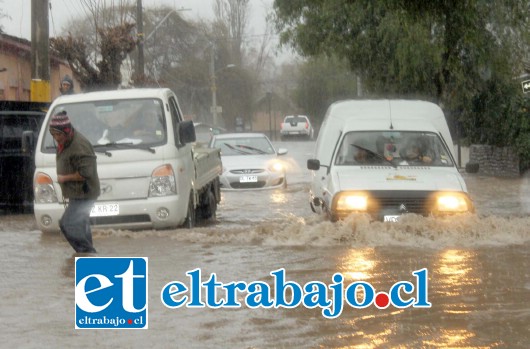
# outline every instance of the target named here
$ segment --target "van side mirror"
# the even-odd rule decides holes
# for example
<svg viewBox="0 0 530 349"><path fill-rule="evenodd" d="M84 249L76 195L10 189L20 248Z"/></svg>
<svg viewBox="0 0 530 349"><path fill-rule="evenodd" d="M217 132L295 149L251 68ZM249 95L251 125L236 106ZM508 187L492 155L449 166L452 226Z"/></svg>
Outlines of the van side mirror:
<svg viewBox="0 0 530 349"><path fill-rule="evenodd" d="M183 121L179 123L179 124L178 130L179 138L181 144L186 144L191 143L196 141L196 137L195 128L193 124L193 121Z"/></svg>
<svg viewBox="0 0 530 349"><path fill-rule="evenodd" d="M310 159L308 160L307 161L307 168L310 170L315 170L315 171L320 169L320 161L316 159Z"/></svg>
<svg viewBox="0 0 530 349"><path fill-rule="evenodd" d="M32 154L34 150L35 146L35 140L33 131L27 130L28 131L23 131L21 141L21 149L24 154Z"/></svg>

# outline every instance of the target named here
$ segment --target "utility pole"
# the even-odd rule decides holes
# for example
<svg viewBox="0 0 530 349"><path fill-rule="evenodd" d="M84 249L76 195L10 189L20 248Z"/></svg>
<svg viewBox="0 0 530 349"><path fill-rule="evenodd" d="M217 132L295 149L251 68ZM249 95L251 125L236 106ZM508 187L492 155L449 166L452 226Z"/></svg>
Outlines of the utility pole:
<svg viewBox="0 0 530 349"><path fill-rule="evenodd" d="M212 104L211 111L213 116L213 120L212 121L214 126L217 126L218 120L216 91L217 87L216 85L215 66L215 48L213 42L211 45L210 69L211 88L212 96Z"/></svg>
<svg viewBox="0 0 530 349"><path fill-rule="evenodd" d="M136 70L137 72L137 76L135 80L140 80L143 85L144 75L144 41L143 18L142 0L137 0L137 15L136 21L137 27L138 49L137 66Z"/></svg>
<svg viewBox="0 0 530 349"><path fill-rule="evenodd" d="M30 88L30 100L36 102L51 102L50 85L49 45L49 21L48 0L31 0L31 44L32 78Z"/></svg>

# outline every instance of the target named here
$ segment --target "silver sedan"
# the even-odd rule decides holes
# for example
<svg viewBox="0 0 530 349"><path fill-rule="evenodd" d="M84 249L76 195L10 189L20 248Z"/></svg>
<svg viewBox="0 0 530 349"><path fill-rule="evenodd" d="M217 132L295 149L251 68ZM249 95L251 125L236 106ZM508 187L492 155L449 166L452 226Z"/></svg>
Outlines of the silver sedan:
<svg viewBox="0 0 530 349"><path fill-rule="evenodd" d="M236 190L246 189L285 188L287 185L286 174L286 166L278 157L287 153L287 149L280 148L276 151L274 147L266 135L259 133L234 133L232 134L222 134L213 136L210 143L210 147L221 149L221 157L223 165L223 172L220 178L221 188Z"/></svg>

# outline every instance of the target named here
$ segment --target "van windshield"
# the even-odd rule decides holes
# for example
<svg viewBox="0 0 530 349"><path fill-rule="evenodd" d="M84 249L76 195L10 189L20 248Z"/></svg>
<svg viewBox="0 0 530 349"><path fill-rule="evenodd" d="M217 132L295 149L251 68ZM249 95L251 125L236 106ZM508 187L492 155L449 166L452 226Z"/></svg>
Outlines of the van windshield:
<svg viewBox="0 0 530 349"><path fill-rule="evenodd" d="M335 165L344 166L353 165L357 166L362 165L383 165L404 166L435 166L450 167L454 166L450 153L437 134L429 132L420 132L408 131L404 132L386 131L365 131L361 132L350 132L345 134L342 140L335 157Z"/></svg>
<svg viewBox="0 0 530 349"><path fill-rule="evenodd" d="M127 149L128 144L133 148L138 146L145 147L151 147L165 144L167 140L167 131L164 113L161 100L156 99L136 99L130 100L95 101L57 105L51 112L51 116L62 111L66 111L74 128L86 137L93 146L103 147L108 144L122 144L117 149ZM49 153L55 152L55 146L53 138L49 132L45 132L41 151ZM48 123L45 128L48 129Z"/></svg>

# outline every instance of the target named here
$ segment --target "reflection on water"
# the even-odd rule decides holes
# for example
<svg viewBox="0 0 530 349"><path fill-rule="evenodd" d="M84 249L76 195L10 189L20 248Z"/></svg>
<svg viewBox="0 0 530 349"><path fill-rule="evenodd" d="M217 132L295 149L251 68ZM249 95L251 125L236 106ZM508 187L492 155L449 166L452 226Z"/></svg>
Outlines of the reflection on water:
<svg viewBox="0 0 530 349"><path fill-rule="evenodd" d="M480 278L473 276L479 273L480 262L477 261L475 252L462 250L449 249L441 252L439 260L434 266L434 270L438 275L437 282L441 290L439 295L450 296L458 296L464 294L468 297L472 296L462 291L469 289L474 289L481 283ZM469 310L461 309L448 309L447 312L465 313Z"/></svg>
<svg viewBox="0 0 530 349"><path fill-rule="evenodd" d="M377 263L374 259L374 250L370 248L370 249L355 250L353 249L345 256L339 259L338 267L339 271L345 276L345 284L349 282L359 280L364 281L368 281L372 279L374 275L374 271L377 267Z"/></svg>

